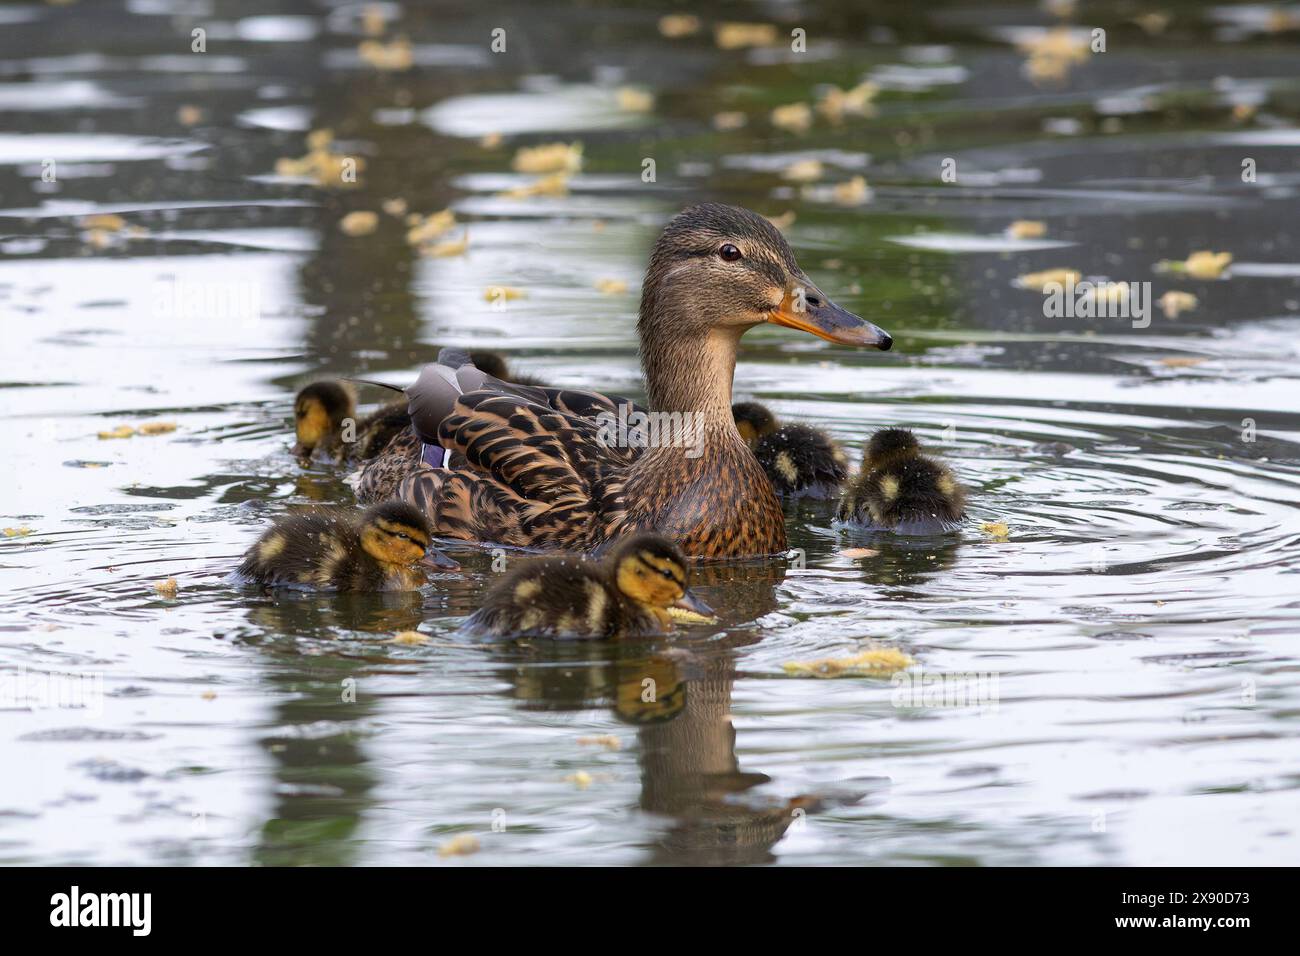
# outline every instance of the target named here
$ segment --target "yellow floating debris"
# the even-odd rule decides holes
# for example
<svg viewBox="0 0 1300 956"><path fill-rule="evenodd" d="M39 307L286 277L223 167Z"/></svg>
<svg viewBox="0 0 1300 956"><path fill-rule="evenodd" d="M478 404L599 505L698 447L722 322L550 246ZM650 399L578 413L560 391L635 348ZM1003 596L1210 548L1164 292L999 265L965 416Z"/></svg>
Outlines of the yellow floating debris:
<svg viewBox="0 0 1300 956"><path fill-rule="evenodd" d="M563 196L568 194L568 173L559 172L541 177L531 183L504 191L500 195L505 198L519 199L540 196Z"/></svg>
<svg viewBox="0 0 1300 956"><path fill-rule="evenodd" d="M484 149L496 149L503 143L504 139L503 135L498 132L492 132L481 137L479 141L480 147Z"/></svg>
<svg viewBox="0 0 1300 956"><path fill-rule="evenodd" d="M1046 235L1046 224L1040 221L1024 220L1016 220L1007 228L1006 233L1009 238L1016 239L1028 239L1041 238Z"/></svg>
<svg viewBox="0 0 1300 956"><path fill-rule="evenodd" d="M1007 541L1009 533L1009 526L1004 522L985 522L980 525L980 530L984 533L988 535L996 541Z"/></svg>
<svg viewBox="0 0 1300 956"><path fill-rule="evenodd" d="M569 144L559 142L518 149L513 159L512 168L517 172L533 174L556 173L575 173L581 170L583 147L579 141Z"/></svg>
<svg viewBox="0 0 1300 956"><path fill-rule="evenodd" d="M834 124L838 124L847 116L869 117L875 113L873 102L880 90L878 84L866 81L848 90L844 90L837 86L831 86L820 96L816 104L816 110Z"/></svg>
<svg viewBox="0 0 1300 956"><path fill-rule="evenodd" d="M485 300L489 302L506 301L512 301L526 297L526 293L522 290L517 288L504 286L490 286L485 291Z"/></svg>
<svg viewBox="0 0 1300 956"><path fill-rule="evenodd" d="M712 118L712 124L715 130L722 131L733 131L743 128L749 120L743 111L722 111L715 114Z"/></svg>
<svg viewBox="0 0 1300 956"><path fill-rule="evenodd" d="M457 225L454 213L449 208L424 217L414 213L407 219L408 229L406 239L409 245L421 245L439 238Z"/></svg>
<svg viewBox="0 0 1300 956"><path fill-rule="evenodd" d="M348 236L357 237L369 235L375 232L378 226L378 214L372 211L358 210L346 214L339 222L339 229Z"/></svg>
<svg viewBox="0 0 1300 956"><path fill-rule="evenodd" d="M783 170L782 177L788 181L801 182L812 182L820 179L823 174L824 168L820 161L813 159L803 159L793 163Z"/></svg>
<svg viewBox="0 0 1300 956"><path fill-rule="evenodd" d="M799 102L776 107L771 111L770 118L772 125L792 132L801 133L805 132L811 127L813 115L811 109L807 103Z"/></svg>
<svg viewBox="0 0 1300 956"><path fill-rule="evenodd" d="M574 784L578 789L586 789L593 781L593 777L585 771L579 771L575 773L567 776L563 780Z"/></svg>
<svg viewBox="0 0 1300 956"><path fill-rule="evenodd" d="M658 30L663 37L675 39L697 34L701 28L701 22L698 16L688 14L668 14L661 17L658 22Z"/></svg>
<svg viewBox="0 0 1300 956"><path fill-rule="evenodd" d="M851 559L858 559L874 557L879 554L878 550L862 547L860 548L847 548L840 551L841 556Z"/></svg>
<svg viewBox="0 0 1300 956"><path fill-rule="evenodd" d="M1046 285L1054 283L1059 284L1063 287L1078 283L1082 277L1081 273L1072 269L1059 268L1040 272L1023 275L1018 278L1017 282L1021 287L1042 292Z"/></svg>
<svg viewBox="0 0 1300 956"><path fill-rule="evenodd" d="M1163 294L1156 303L1162 310L1167 318L1176 319L1182 312L1194 310L1200 302L1195 295L1183 291L1171 290Z"/></svg>
<svg viewBox="0 0 1300 956"><path fill-rule="evenodd" d="M358 53L362 61L383 72L397 72L409 70L413 64L413 51L409 40L405 37L397 37L388 43L373 39L362 41L358 48Z"/></svg>
<svg viewBox="0 0 1300 956"><path fill-rule="evenodd" d="M3 535L10 538L31 535L32 529L26 525L17 527L7 527L3 529Z"/></svg>
<svg viewBox="0 0 1300 956"><path fill-rule="evenodd" d="M190 104L186 104L178 108L177 115L177 121L188 128L196 125L203 120L205 113L201 108Z"/></svg>
<svg viewBox="0 0 1300 956"><path fill-rule="evenodd" d="M381 208L385 214L389 215L395 218L402 218L406 216L408 211L408 204L406 199L401 197L396 197L382 201Z"/></svg>
<svg viewBox="0 0 1300 956"><path fill-rule="evenodd" d="M740 22L725 22L714 25L714 42L719 48L728 50L771 45L776 43L779 35L776 26L771 24Z"/></svg>
<svg viewBox="0 0 1300 956"><path fill-rule="evenodd" d="M126 229L127 223L124 218L116 214L93 214L82 217L79 221L81 227L88 230L96 229L111 232L118 232Z"/></svg>
<svg viewBox="0 0 1300 956"><path fill-rule="evenodd" d="M150 422L142 424L137 428L137 433L143 436L150 436L170 433L177 430L177 424L174 422L160 421L158 422Z"/></svg>
<svg viewBox="0 0 1300 956"><path fill-rule="evenodd" d="M445 858L453 856L468 855L478 852L481 847L480 841L473 834L461 834L452 838L440 846L438 852L439 856Z"/></svg>
<svg viewBox="0 0 1300 956"><path fill-rule="evenodd" d="M616 96L619 109L626 112L645 113L653 110L655 103L654 95L646 91L631 87L624 87L617 90Z"/></svg>
<svg viewBox="0 0 1300 956"><path fill-rule="evenodd" d="M467 251L469 243L469 233L467 228L459 240L449 240L428 246L421 246L419 250L422 255L434 258L444 258L461 256Z"/></svg>
<svg viewBox="0 0 1300 956"><path fill-rule="evenodd" d="M173 598L177 596L178 590L178 584L175 578L169 578L152 585L152 590L164 598Z"/></svg>
<svg viewBox="0 0 1300 956"><path fill-rule="evenodd" d="M597 280L594 287L598 291L604 294L611 295L622 294L628 292L628 283L622 279L605 278Z"/></svg>
<svg viewBox="0 0 1300 956"><path fill-rule="evenodd" d="M211 701L217 699L218 694L214 691L209 690L205 691L200 695L203 700Z"/></svg>
<svg viewBox="0 0 1300 956"><path fill-rule="evenodd" d="M915 660L905 653L893 648L874 648L849 657L824 659L805 662L786 662L782 666L786 673L793 676L823 678L866 676L871 677L887 676L912 665Z"/></svg>
<svg viewBox="0 0 1300 956"><path fill-rule="evenodd" d="M621 739L615 735L601 735L599 736L593 736L579 737L577 741L579 745L585 745L600 746L610 750L617 750L621 749L622 743Z"/></svg>
<svg viewBox="0 0 1300 956"><path fill-rule="evenodd" d="M97 433L100 440L119 439L129 438L136 434L135 428L127 425L121 425L116 428L108 431L101 431Z"/></svg>
<svg viewBox="0 0 1300 956"><path fill-rule="evenodd" d="M797 218L797 213L793 210L789 210L779 215L766 217L775 227L782 231L786 230L793 225Z"/></svg>
<svg viewBox="0 0 1300 956"><path fill-rule="evenodd" d="M863 204L870 198L871 192L863 176L854 176L850 180L835 185L832 191L832 198L836 204L844 206L854 206Z"/></svg>
<svg viewBox="0 0 1300 956"><path fill-rule="evenodd" d="M394 634L390 641L392 643L408 646L422 645L429 642L429 637L421 632L414 630L405 630Z"/></svg>
<svg viewBox="0 0 1300 956"><path fill-rule="evenodd" d="M1175 262L1167 263L1168 267L1173 271L1181 271L1194 278L1205 280L1218 279L1233 260L1232 254L1228 252L1214 252L1201 250L1193 252L1187 259L1180 263Z"/></svg>
<svg viewBox="0 0 1300 956"><path fill-rule="evenodd" d="M1160 364L1167 367L1174 368L1193 367L1202 364L1207 360L1203 357L1181 356L1172 356L1160 358Z"/></svg>
<svg viewBox="0 0 1300 956"><path fill-rule="evenodd" d="M276 161L275 171L278 176L313 179L319 187L350 187L356 185L358 177L365 168L364 157L343 156L330 151L334 140L332 131L328 129L312 130L306 137L308 153L299 158L282 157Z"/></svg>

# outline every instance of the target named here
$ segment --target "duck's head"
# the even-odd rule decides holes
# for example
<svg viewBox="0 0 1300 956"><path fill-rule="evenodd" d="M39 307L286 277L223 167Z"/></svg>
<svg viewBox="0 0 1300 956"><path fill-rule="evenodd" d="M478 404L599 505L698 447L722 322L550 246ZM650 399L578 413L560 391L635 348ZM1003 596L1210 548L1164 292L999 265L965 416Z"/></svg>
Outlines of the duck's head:
<svg viewBox="0 0 1300 956"><path fill-rule="evenodd" d="M322 381L305 386L296 397L294 406L295 426L297 442L292 452L299 457L309 457L316 448L341 428L344 420L355 415L355 396L349 387L339 381Z"/></svg>
<svg viewBox="0 0 1300 956"><path fill-rule="evenodd" d="M732 412L738 430L742 438L752 449L756 448L760 439L775 432L779 427L774 415L762 404L755 402L740 402L732 405Z"/></svg>
<svg viewBox="0 0 1300 956"><path fill-rule="evenodd" d="M711 616L713 612L706 604L690 592L687 584L689 571L685 559L677 546L667 539L655 534L640 534L622 543L611 555L615 584L619 591L635 602L654 611L661 621L669 620L666 608L677 607L705 616Z"/></svg>
<svg viewBox="0 0 1300 956"><path fill-rule="evenodd" d="M893 342L888 333L835 304L801 270L786 239L770 221L746 209L708 202L685 209L670 221L657 241L643 288L639 329L643 336L666 324L683 333L723 328L741 331L765 322L801 330L839 344L888 350Z"/></svg>
<svg viewBox="0 0 1300 956"><path fill-rule="evenodd" d="M369 555L382 563L405 567L421 562L441 569L457 569L458 564L435 548L431 548L432 529L427 519L419 509L405 501L393 500L375 505L365 511L361 517L359 529L362 546Z"/></svg>
<svg viewBox="0 0 1300 956"><path fill-rule="evenodd" d="M910 430L899 428L887 428L876 431L872 436L864 452L864 468L870 470L881 467L892 460L919 453L920 445L914 434Z"/></svg>

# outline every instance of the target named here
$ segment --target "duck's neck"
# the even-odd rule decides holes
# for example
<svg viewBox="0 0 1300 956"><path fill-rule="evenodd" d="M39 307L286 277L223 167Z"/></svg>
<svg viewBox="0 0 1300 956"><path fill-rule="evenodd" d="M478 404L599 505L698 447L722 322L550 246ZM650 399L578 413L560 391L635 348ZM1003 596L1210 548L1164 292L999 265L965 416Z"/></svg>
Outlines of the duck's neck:
<svg viewBox="0 0 1300 956"><path fill-rule="evenodd" d="M644 335L641 344L641 360L649 404L651 411L699 413L708 430L736 431L731 409L733 380L739 339L744 327L727 328L712 328L702 335L689 337Z"/></svg>

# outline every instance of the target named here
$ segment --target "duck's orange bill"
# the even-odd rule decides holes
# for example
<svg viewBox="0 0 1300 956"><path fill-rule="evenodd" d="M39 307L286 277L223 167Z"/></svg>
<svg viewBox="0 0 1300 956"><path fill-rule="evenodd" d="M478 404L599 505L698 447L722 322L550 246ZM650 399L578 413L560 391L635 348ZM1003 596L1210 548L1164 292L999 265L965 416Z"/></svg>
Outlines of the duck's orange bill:
<svg viewBox="0 0 1300 956"><path fill-rule="evenodd" d="M887 332L838 306L811 284L794 285L786 294L779 306L767 315L769 322L808 333L838 344L860 347L874 347L883 351L892 348L892 338Z"/></svg>

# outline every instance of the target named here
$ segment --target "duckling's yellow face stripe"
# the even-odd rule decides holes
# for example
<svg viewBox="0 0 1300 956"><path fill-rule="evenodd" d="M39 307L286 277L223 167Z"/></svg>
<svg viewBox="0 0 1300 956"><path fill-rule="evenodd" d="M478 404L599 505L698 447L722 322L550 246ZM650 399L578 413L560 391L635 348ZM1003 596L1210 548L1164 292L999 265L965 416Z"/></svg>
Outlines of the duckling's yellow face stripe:
<svg viewBox="0 0 1300 956"><path fill-rule="evenodd" d="M618 589L637 602L657 607L668 607L681 598L685 592L686 570L677 562L646 551L640 551L624 558L619 564L616 576Z"/></svg>
<svg viewBox="0 0 1300 956"><path fill-rule="evenodd" d="M297 401L295 408L295 427L297 440L308 452L327 439L333 431L333 424L327 411L322 403L315 398L307 397Z"/></svg>
<svg viewBox="0 0 1300 956"><path fill-rule="evenodd" d="M406 525L381 519L373 525L366 528L361 534L363 547L373 557L382 562L403 565L413 564L423 558L428 548L429 540L422 530Z"/></svg>

